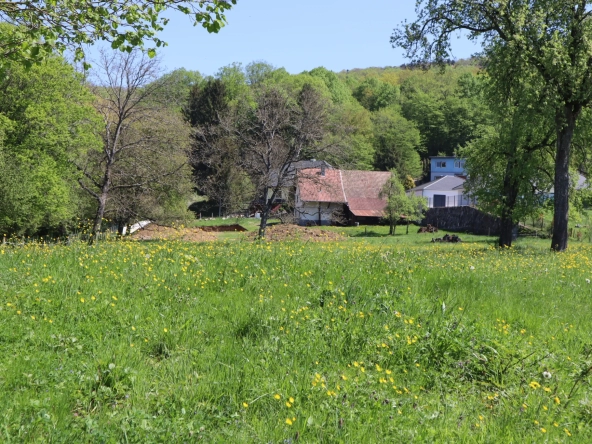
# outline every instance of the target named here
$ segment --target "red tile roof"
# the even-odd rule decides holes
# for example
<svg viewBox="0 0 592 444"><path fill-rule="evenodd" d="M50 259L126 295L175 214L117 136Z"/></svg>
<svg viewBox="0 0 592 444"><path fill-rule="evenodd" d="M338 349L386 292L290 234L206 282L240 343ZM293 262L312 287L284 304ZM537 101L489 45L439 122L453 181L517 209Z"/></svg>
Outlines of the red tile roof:
<svg viewBox="0 0 592 444"><path fill-rule="evenodd" d="M346 199L344 194L340 170L330 169L325 169L325 175L321 177L320 168L304 169L298 173L298 184L301 201L318 202L328 202L345 203Z"/></svg>
<svg viewBox="0 0 592 444"><path fill-rule="evenodd" d="M320 169L302 170L298 183L301 201L348 203L349 210L356 216L382 217L386 202L379 195L385 183L391 176L391 172L332 170L325 170L325 176L320 176Z"/></svg>

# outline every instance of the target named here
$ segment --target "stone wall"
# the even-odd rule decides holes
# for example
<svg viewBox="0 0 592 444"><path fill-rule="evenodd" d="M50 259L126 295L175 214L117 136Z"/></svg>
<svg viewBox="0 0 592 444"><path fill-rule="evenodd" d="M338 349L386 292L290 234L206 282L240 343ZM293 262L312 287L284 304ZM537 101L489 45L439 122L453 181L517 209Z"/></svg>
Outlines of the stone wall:
<svg viewBox="0 0 592 444"><path fill-rule="evenodd" d="M440 229L449 231L464 232L482 235L489 235L496 236L500 234L500 218L490 215L468 205L463 207L448 207L432 208L427 211L426 216L422 221L422 226L430 224Z"/></svg>

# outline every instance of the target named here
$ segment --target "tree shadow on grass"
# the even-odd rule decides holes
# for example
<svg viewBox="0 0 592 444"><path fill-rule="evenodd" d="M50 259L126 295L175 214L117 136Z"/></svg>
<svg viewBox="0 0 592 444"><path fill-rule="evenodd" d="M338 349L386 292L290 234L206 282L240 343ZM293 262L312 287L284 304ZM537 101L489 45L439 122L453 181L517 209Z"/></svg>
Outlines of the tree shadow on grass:
<svg viewBox="0 0 592 444"><path fill-rule="evenodd" d="M382 233L371 230L361 232L350 235L350 237L395 237L393 236L389 236L389 234L387 233Z"/></svg>

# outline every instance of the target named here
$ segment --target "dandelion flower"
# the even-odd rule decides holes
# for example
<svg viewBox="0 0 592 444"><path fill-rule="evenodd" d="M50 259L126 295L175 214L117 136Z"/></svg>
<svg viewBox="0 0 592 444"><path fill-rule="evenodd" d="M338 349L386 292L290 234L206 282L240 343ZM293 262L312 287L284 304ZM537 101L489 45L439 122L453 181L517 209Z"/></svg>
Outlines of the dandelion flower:
<svg viewBox="0 0 592 444"><path fill-rule="evenodd" d="M277 394L276 395L275 393L274 398L277 400L281 399L281 395Z"/></svg>
<svg viewBox="0 0 592 444"><path fill-rule="evenodd" d="M529 383L529 385L532 389L536 389L540 388L540 384L538 383L539 382L533 381Z"/></svg>
<svg viewBox="0 0 592 444"><path fill-rule="evenodd" d="M557 397L555 397L554 400L555 403L559 405L560 403L560 399Z"/></svg>
<svg viewBox="0 0 592 444"><path fill-rule="evenodd" d="M291 418L287 418L285 422L285 423L290 426L294 423L293 422Z"/></svg>
<svg viewBox="0 0 592 444"><path fill-rule="evenodd" d="M248 408L249 405L247 404L249 403L243 402L242 404L244 408Z"/></svg>

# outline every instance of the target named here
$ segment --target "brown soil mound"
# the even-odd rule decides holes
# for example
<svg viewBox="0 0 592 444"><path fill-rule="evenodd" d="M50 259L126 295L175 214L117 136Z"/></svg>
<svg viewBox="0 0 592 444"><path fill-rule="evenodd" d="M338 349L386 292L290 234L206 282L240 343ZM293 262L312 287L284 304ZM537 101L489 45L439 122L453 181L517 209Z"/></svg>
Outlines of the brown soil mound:
<svg viewBox="0 0 592 444"><path fill-rule="evenodd" d="M179 240L195 242L199 242L214 241L218 239L217 234L210 232L206 232L199 228L177 228L162 226L154 224L149 224L149 225L133 233L131 237L136 240Z"/></svg>
<svg viewBox="0 0 592 444"><path fill-rule="evenodd" d="M210 226L206 226L200 227L203 231L210 232L243 232L247 231L247 229L238 224L234 224L230 225Z"/></svg>
<svg viewBox="0 0 592 444"><path fill-rule="evenodd" d="M301 227L296 225L284 224L280 224L276 225L270 226L267 227L265 239L268 241L282 241L295 240L319 242L330 241L339 241L344 239L344 236L338 233L321 229L317 227ZM257 232L249 233L249 237L253 238L257 236Z"/></svg>

